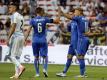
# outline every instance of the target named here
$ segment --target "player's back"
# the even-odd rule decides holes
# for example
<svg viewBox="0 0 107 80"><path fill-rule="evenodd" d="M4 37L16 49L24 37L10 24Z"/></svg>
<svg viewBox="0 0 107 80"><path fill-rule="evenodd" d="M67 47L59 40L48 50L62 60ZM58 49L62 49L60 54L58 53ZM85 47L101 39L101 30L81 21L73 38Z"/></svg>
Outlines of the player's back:
<svg viewBox="0 0 107 80"><path fill-rule="evenodd" d="M15 12L11 17L11 24L14 23L16 23L15 33L14 31L13 35L18 36L23 36L23 31L24 23L24 19L22 15L17 12Z"/></svg>
<svg viewBox="0 0 107 80"><path fill-rule="evenodd" d="M46 38L46 24L49 23L50 23L48 18L40 16L37 16L31 20L30 23L32 26L34 31L33 36L33 42L46 42L47 41Z"/></svg>

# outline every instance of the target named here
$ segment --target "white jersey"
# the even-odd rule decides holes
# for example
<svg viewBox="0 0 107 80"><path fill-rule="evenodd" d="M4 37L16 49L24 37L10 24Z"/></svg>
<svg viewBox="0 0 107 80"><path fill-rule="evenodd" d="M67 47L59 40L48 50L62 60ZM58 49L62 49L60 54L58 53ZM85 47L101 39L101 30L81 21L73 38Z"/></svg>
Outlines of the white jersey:
<svg viewBox="0 0 107 80"><path fill-rule="evenodd" d="M24 19L22 15L17 12L15 12L11 17L11 24L14 23L16 23L15 33L14 31L13 35L19 36L23 36L24 35L23 32L24 23Z"/></svg>

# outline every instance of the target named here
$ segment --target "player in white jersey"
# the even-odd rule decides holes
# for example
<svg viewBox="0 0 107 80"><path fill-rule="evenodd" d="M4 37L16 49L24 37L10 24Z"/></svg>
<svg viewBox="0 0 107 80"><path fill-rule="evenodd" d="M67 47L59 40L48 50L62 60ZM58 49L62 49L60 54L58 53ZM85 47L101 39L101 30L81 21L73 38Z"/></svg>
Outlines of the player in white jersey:
<svg viewBox="0 0 107 80"><path fill-rule="evenodd" d="M15 74L11 77L9 78L17 78L15 79L19 78L25 69L25 67L21 64L19 60L22 52L23 46L24 36L23 32L24 20L23 16L17 12L17 7L15 3L11 2L9 6L9 12L11 15L11 27L8 35L7 44L8 45L10 49L8 50L10 50L9 53L11 54L10 57L13 64L15 64Z"/></svg>

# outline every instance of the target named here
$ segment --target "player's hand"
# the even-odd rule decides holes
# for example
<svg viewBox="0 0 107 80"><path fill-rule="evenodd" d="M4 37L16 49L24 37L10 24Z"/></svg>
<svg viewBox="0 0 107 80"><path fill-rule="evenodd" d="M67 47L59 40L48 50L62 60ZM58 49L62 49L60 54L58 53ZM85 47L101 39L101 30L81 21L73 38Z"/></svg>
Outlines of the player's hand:
<svg viewBox="0 0 107 80"><path fill-rule="evenodd" d="M60 18L56 18L54 21L55 24L59 24L60 22Z"/></svg>

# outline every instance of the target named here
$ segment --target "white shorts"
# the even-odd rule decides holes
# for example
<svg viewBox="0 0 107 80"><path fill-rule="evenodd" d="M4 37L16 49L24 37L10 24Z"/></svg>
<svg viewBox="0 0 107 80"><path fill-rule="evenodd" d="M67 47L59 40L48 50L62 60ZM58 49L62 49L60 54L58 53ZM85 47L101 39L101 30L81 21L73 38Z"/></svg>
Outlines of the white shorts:
<svg viewBox="0 0 107 80"><path fill-rule="evenodd" d="M12 36L10 41L9 48L9 53L11 57L20 57L22 53L24 40L24 36Z"/></svg>

